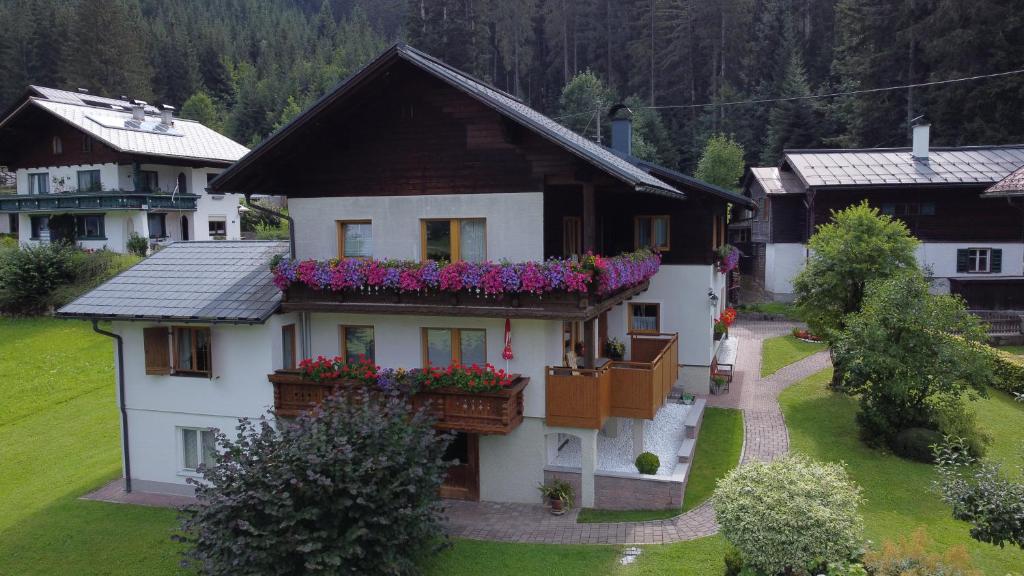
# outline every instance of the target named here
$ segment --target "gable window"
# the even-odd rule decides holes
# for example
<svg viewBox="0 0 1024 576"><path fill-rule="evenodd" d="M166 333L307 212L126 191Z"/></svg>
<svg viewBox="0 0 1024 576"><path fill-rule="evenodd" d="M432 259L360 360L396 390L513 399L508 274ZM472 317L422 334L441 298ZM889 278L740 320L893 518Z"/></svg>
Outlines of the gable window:
<svg viewBox="0 0 1024 576"><path fill-rule="evenodd" d="M77 172L78 187L78 191L83 192L95 192L101 190L101 185L100 170L85 170Z"/></svg>
<svg viewBox="0 0 1024 576"><path fill-rule="evenodd" d="M571 217L563 217L563 256L567 257L569 256L582 254L582 227L581 218L573 216Z"/></svg>
<svg viewBox="0 0 1024 576"><path fill-rule="evenodd" d="M149 232L149 238L154 239L164 238L167 236L166 229L166 214L162 213L149 213L147 217Z"/></svg>
<svg viewBox="0 0 1024 576"><path fill-rule="evenodd" d="M713 215L712 238L712 249L715 250L725 244L727 228L726 220L724 215Z"/></svg>
<svg viewBox="0 0 1024 576"><path fill-rule="evenodd" d="M34 240L39 240L44 234L48 234L49 231L48 226L48 216L30 216L30 238Z"/></svg>
<svg viewBox="0 0 1024 576"><path fill-rule="evenodd" d="M375 352L374 329L372 326L339 326L339 332L340 354L346 361L351 363L358 362L362 357L371 361L375 361Z"/></svg>
<svg viewBox="0 0 1024 576"><path fill-rule="evenodd" d="M49 177L48 173L30 173L28 176L28 194L49 194Z"/></svg>
<svg viewBox="0 0 1024 576"><path fill-rule="evenodd" d="M144 191L151 192L159 190L159 175L157 171L140 171L140 185L139 190Z"/></svg>
<svg viewBox="0 0 1024 576"><path fill-rule="evenodd" d="M188 472L196 472L201 464L208 468L216 465L216 440L214 432L210 429L188 428L179 428L181 445L181 470Z"/></svg>
<svg viewBox="0 0 1024 576"><path fill-rule="evenodd" d="M653 216L636 216L634 219L634 230L635 246L637 249L646 247L661 251L668 251L670 247L669 235L670 229L670 219L668 215L657 215Z"/></svg>
<svg viewBox="0 0 1024 576"><path fill-rule="evenodd" d="M435 260L480 262L486 260L486 231L485 218L473 218L471 219L427 219L421 221L421 233L422 259L427 260Z"/></svg>
<svg viewBox="0 0 1024 576"><path fill-rule="evenodd" d="M175 326L171 327L158 326L144 329L144 350L146 373L154 375L170 375L208 377L212 376L212 352L210 327Z"/></svg>
<svg viewBox="0 0 1024 576"><path fill-rule="evenodd" d="M51 150L54 155L61 155L63 152L63 146L61 138L58 136L53 136L51 143Z"/></svg>
<svg viewBox="0 0 1024 576"><path fill-rule="evenodd" d="M429 366L444 367L454 363L466 365L478 364L482 366L487 363L486 344L486 331L482 329L436 328L423 328L423 350L424 364Z"/></svg>
<svg viewBox="0 0 1024 576"><path fill-rule="evenodd" d="M206 176L206 184L208 188L210 184L210 183L221 173L207 173Z"/></svg>
<svg viewBox="0 0 1024 576"><path fill-rule="evenodd" d="M208 221L208 226L209 234L212 239L220 240L225 239L227 235L226 230L226 216L216 216L210 215Z"/></svg>
<svg viewBox="0 0 1024 576"><path fill-rule="evenodd" d="M957 249L957 272L978 274L989 273L1001 273L1002 257L1002 250L990 248L966 248L968 249Z"/></svg>
<svg viewBox="0 0 1024 576"><path fill-rule="evenodd" d="M105 239L104 222L104 214L91 214L89 215L75 215L75 236L79 239Z"/></svg>
<svg viewBox="0 0 1024 576"><path fill-rule="evenodd" d="M282 326L282 366L286 369L293 369L297 367L296 336L296 331L294 323Z"/></svg>
<svg viewBox="0 0 1024 576"><path fill-rule="evenodd" d="M81 152L87 153L91 152L93 147L93 138L87 135L83 135L82 140Z"/></svg>
<svg viewBox="0 0 1024 576"><path fill-rule="evenodd" d="M337 221L338 253L340 258L367 258L372 257L373 249L371 220L361 221Z"/></svg>
<svg viewBox="0 0 1024 576"><path fill-rule="evenodd" d="M656 303L629 303L629 333L660 333L660 305Z"/></svg>

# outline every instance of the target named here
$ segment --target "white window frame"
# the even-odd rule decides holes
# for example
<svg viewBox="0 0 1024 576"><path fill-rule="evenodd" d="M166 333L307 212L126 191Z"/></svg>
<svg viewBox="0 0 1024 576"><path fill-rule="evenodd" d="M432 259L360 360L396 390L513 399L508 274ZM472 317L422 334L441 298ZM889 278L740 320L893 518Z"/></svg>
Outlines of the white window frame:
<svg viewBox="0 0 1024 576"><path fill-rule="evenodd" d="M28 186L28 195L44 195L50 193L50 189L49 172L32 172L27 174ZM46 189L45 193L40 191L37 185L41 180Z"/></svg>
<svg viewBox="0 0 1024 576"><path fill-rule="evenodd" d="M227 219L226 215L214 215L212 214L208 216L207 222L208 234L211 239L226 239L228 235L227 224ZM223 234L214 234L211 225L215 223L219 223L223 224Z"/></svg>
<svg viewBox="0 0 1024 576"><path fill-rule="evenodd" d="M968 268L966 272L975 274L991 272L992 256L992 248L968 248ZM984 260L984 269L980 266Z"/></svg>
<svg viewBox="0 0 1024 576"><path fill-rule="evenodd" d="M185 431L196 431L197 466L203 464L202 437L203 433L214 434L213 429L209 427L185 426L179 426L175 428L176 440L176 448L178 467L178 474L182 476L189 476L198 477L202 475L197 468L187 468L185 461Z"/></svg>

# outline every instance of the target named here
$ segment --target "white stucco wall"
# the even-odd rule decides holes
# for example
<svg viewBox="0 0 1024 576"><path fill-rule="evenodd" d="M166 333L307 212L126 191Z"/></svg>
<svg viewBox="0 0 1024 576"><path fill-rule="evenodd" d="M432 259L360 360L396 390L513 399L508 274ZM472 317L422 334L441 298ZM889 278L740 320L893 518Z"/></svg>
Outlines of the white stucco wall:
<svg viewBox="0 0 1024 576"><path fill-rule="evenodd" d="M145 360L142 330L152 323L113 323L113 331L121 335L124 341L126 389L132 474L143 490L190 494L191 489L183 484L189 475L181 470L180 427L216 427L232 435L239 417L259 417L273 406L273 386L267 379L268 374L282 365L281 346L281 325L296 321L293 314L273 316L265 325L213 325L211 331L213 378L203 378L172 376L154 376L145 374Z"/></svg>
<svg viewBox="0 0 1024 576"><path fill-rule="evenodd" d="M771 293L784 296L793 294L793 288L792 283L795 277L803 268L806 262L806 245L798 243L771 243L766 245L765 266L765 289Z"/></svg>
<svg viewBox="0 0 1024 576"><path fill-rule="evenodd" d="M113 163L94 164L36 167L16 170L17 194L29 194L28 174L46 172L50 193L65 192L75 192L78 188L78 171L100 170L101 185L104 190L116 189L120 186L118 175L118 166ZM63 187L56 185L53 181L60 178L64 179Z"/></svg>
<svg viewBox="0 0 1024 576"><path fill-rule="evenodd" d="M487 256L490 260L510 259L514 261L543 260L543 194L539 192L517 193L413 196L301 198L289 199L289 212L296 222L296 251L299 258L331 258L337 256L336 222L340 220L372 220L373 256L377 258L421 259L421 218L486 218Z"/></svg>
<svg viewBox="0 0 1024 576"><path fill-rule="evenodd" d="M936 242L926 242L919 245L916 254L919 264L931 271L933 278L932 286L935 293L949 293L949 278L960 278L979 279L1024 276L1024 243L1003 243L981 242L956 243ZM958 273L956 268L957 250L970 248L1002 249L1002 267L1000 273L984 273L970 274Z"/></svg>

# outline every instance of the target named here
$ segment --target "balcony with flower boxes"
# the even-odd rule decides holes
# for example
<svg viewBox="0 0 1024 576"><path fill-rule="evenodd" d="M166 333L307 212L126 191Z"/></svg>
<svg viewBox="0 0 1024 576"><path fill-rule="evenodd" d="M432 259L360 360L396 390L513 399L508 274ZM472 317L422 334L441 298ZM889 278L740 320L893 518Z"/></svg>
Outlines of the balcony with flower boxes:
<svg viewBox="0 0 1024 576"><path fill-rule="evenodd" d="M282 259L273 263L275 283L284 293L283 311L370 313L572 320L590 319L645 290L660 267L660 255L642 250L613 257L592 256L522 263L409 261L362 259L346 259L326 261Z"/></svg>
<svg viewBox="0 0 1024 576"><path fill-rule="evenodd" d="M529 383L529 378L494 370L490 367L483 368L474 376L474 367L456 368L457 376L439 369L403 371L373 369L373 375L367 376L365 363L359 370L335 369L340 363L336 360L320 359L316 361L307 361L303 368L291 370L279 370L267 377L274 386L275 413L282 417L295 417L321 403L330 395L338 392L367 390L372 393L392 392L407 395L413 410L427 410L435 419L435 429L491 435L507 435L522 423L524 416L523 391ZM330 362L333 366L328 370L317 370L314 366L318 363Z"/></svg>
<svg viewBox="0 0 1024 576"><path fill-rule="evenodd" d="M674 334L651 335L636 335L631 338L631 358L627 360L612 360L595 369L576 369L561 367L547 367L546 372L546 421L549 426L601 429L609 416L652 420L665 402L678 376L678 336Z"/></svg>
<svg viewBox="0 0 1024 576"><path fill-rule="evenodd" d="M193 211L197 209L198 195L184 193L174 194L111 190L92 192L74 192L32 195L23 194L0 197L0 212L9 213L54 212L52 211L67 212L105 210L143 210L148 209Z"/></svg>

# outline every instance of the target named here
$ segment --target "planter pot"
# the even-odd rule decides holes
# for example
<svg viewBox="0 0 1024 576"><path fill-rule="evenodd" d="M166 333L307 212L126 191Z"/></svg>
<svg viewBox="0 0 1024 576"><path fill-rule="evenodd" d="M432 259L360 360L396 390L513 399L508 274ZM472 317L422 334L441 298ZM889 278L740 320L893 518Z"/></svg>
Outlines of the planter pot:
<svg viewBox="0 0 1024 576"><path fill-rule="evenodd" d="M560 499L556 498L552 498L549 500L550 510L551 514L557 516L564 515L566 511L564 504Z"/></svg>
<svg viewBox="0 0 1024 576"><path fill-rule="evenodd" d="M721 340L724 336L724 333L720 333L716 332L715 334L714 332L714 340L717 341Z"/></svg>

